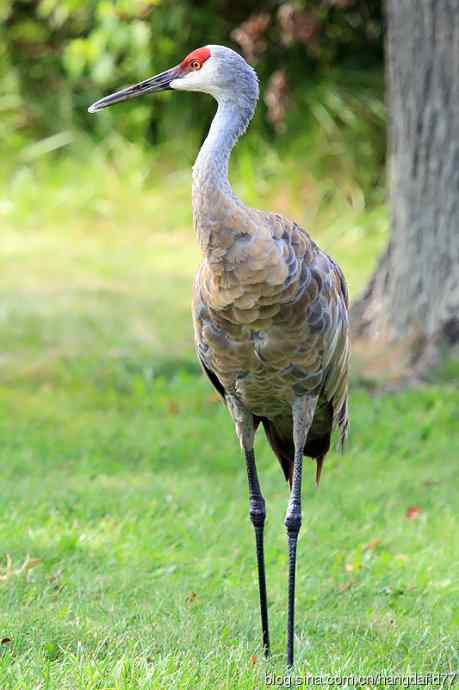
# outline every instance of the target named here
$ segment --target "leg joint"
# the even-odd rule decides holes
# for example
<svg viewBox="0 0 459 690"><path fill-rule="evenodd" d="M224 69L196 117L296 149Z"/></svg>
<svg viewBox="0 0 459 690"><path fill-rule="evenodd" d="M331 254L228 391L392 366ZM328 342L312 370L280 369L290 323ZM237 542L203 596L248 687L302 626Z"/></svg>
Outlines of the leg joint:
<svg viewBox="0 0 459 690"><path fill-rule="evenodd" d="M288 535L296 536L299 532L301 527L302 521L301 512L298 510L293 512L288 512L285 519L285 524L287 531Z"/></svg>
<svg viewBox="0 0 459 690"><path fill-rule="evenodd" d="M251 498L250 500L249 513L251 521L254 526L263 526L265 521L266 514L265 505L265 501L261 496L256 498Z"/></svg>

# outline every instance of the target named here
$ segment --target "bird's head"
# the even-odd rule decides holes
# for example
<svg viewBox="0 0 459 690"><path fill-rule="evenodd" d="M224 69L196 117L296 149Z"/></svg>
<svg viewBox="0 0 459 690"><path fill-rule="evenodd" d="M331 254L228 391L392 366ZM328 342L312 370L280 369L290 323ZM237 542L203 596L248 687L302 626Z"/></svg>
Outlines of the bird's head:
<svg viewBox="0 0 459 690"><path fill-rule="evenodd" d="M212 95L218 102L234 100L256 100L258 96L258 80L255 72L238 53L227 47L216 45L210 45L197 49L190 53L177 65L155 76L104 97L90 106L88 111L92 113L117 103L134 97L171 89L175 90L203 92Z"/></svg>

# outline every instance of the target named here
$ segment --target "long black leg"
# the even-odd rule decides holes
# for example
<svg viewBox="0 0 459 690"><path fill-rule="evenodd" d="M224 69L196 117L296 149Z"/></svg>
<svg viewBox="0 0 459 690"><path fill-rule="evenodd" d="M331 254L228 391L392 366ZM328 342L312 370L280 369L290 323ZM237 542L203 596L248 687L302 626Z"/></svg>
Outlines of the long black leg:
<svg viewBox="0 0 459 690"><path fill-rule="evenodd" d="M294 656L294 629L295 595L296 557L298 536L300 529L302 520L301 513L301 492L302 470L302 452L300 458L299 453L295 455L292 489L285 521L288 538L288 566L289 570L288 579L288 610L287 633L287 664L289 667L293 666Z"/></svg>
<svg viewBox="0 0 459 690"><path fill-rule="evenodd" d="M249 488L249 507L250 517L255 530L257 563L258 569L259 590L263 645L265 656L269 655L270 647L268 623L266 584L263 541L265 516L265 502L262 495L257 475L254 452L253 448L255 432L253 417L238 399L232 395L227 395L225 399L230 413L233 418L240 443L245 455Z"/></svg>
<svg viewBox="0 0 459 690"><path fill-rule="evenodd" d="M302 518L301 513L301 494L303 451L307 436L313 419L317 398L307 397L295 400L292 410L293 414L293 434L295 451L292 486L285 521L288 538L288 565L289 569L288 584L288 611L287 634L287 663L289 667L293 667L294 657L294 627L296 559L298 536L300 530Z"/></svg>
<svg viewBox="0 0 459 690"><path fill-rule="evenodd" d="M265 568L264 557L264 538L265 508L265 501L262 495L258 479L255 461L254 451L252 450L245 450L245 454L249 489L249 507L250 517L255 531L259 589L260 607L263 645L265 657L269 655L270 651L267 600Z"/></svg>

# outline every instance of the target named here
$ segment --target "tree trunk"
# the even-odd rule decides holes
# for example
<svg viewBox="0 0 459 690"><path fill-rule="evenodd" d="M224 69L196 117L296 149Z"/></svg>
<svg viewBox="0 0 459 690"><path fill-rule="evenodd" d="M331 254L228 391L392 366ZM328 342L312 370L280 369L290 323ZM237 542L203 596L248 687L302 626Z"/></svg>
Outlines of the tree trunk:
<svg viewBox="0 0 459 690"><path fill-rule="evenodd" d="M427 366L436 360L443 348L459 342L459 0L386 0L388 27L386 64L388 82L389 136L388 181L391 209L391 236L389 244L365 292L355 304L352 313L356 335L386 342L404 344L409 354L410 364Z"/></svg>

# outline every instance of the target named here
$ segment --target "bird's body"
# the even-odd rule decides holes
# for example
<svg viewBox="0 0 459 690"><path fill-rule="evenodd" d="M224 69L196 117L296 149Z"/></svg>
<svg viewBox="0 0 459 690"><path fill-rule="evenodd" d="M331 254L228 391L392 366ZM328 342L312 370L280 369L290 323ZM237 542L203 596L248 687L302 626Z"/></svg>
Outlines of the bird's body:
<svg viewBox="0 0 459 690"><path fill-rule="evenodd" d="M293 664L294 604L296 550L301 521L301 490L303 453L317 460L317 480L335 427L343 441L347 432L347 379L349 356L348 298L343 274L337 264L296 224L280 215L248 208L233 192L228 180L228 161L233 146L252 118L258 97L258 82L255 72L240 55L222 46L207 46L191 53L177 66L153 78L101 99L89 109L94 112L115 102L153 91L168 89L200 91L211 94L218 101L218 109L193 170L193 216L202 256L193 291L193 319L198 357L207 375L224 400L233 419L246 461L249 485L250 517L255 528L264 650L269 653L268 618L263 543L265 506L257 476L253 446L256 428L262 423L270 443L281 464L291 489L286 519L289 549L288 632L287 656L289 665Z"/></svg>
<svg viewBox="0 0 459 690"><path fill-rule="evenodd" d="M238 215L237 231L231 227L231 220L216 222L194 285L193 315L198 358L221 395L230 394L237 398L258 421L262 421L272 446L280 460L286 475L290 480L294 460L292 406L294 398L303 394L320 394L305 447L305 454L320 460L329 449L331 429L337 425L343 440L347 429L347 364L349 353L346 288L339 268L298 226L278 216L247 209L245 226Z"/></svg>

